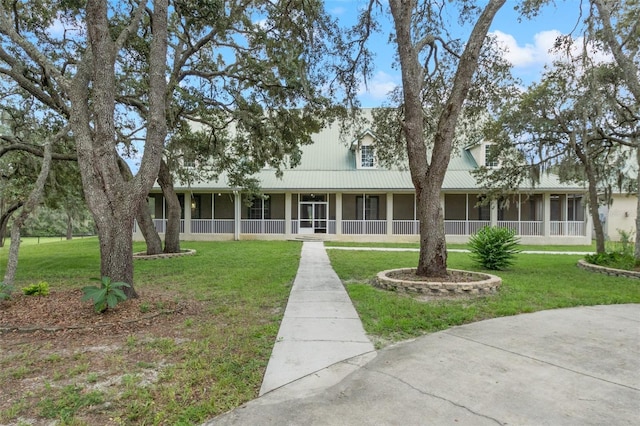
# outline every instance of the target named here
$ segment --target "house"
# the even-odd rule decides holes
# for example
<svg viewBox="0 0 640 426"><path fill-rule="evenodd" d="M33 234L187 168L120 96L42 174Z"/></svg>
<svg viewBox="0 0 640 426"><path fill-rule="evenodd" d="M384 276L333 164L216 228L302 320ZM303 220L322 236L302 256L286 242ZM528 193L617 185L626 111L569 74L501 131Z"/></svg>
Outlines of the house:
<svg viewBox="0 0 640 426"><path fill-rule="evenodd" d="M182 205L181 237L186 240L259 239L290 239L311 235L322 240L415 242L419 241L419 225L416 219L415 195L409 171L398 168L383 168L376 162L375 139L371 131L366 131L347 144L340 138L339 125L334 124L314 136L314 144L304 147L300 166L284 171L282 178L276 177L274 170L264 169L257 175L265 196L250 203L239 188L229 188L223 176L216 181L192 184L188 187L175 185ZM514 229L525 244L590 244L591 229L584 205L585 188L560 183L556 176L544 175L535 189L521 187L504 199L480 204L484 194L470 172L481 164L492 166L488 153L491 145L483 142L468 147L452 158L444 182L440 199L444 212L447 242L466 242L471 235L485 225L503 226ZM166 213L161 191L156 186L149 197L150 207L159 233L164 233ZM133 238L141 240L142 234L136 230Z"/></svg>

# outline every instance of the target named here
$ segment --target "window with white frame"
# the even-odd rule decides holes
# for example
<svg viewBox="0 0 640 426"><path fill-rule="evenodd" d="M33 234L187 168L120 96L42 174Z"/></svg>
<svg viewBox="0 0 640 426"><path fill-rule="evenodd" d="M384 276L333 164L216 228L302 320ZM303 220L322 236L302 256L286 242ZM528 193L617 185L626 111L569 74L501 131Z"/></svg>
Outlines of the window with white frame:
<svg viewBox="0 0 640 426"><path fill-rule="evenodd" d="M360 158L361 156L360 167L363 168L371 168L375 167L375 151L373 145L362 145L360 148Z"/></svg>
<svg viewBox="0 0 640 426"><path fill-rule="evenodd" d="M494 145L490 144L486 144L484 147L485 153L485 166L491 168L493 168L498 167L497 150Z"/></svg>

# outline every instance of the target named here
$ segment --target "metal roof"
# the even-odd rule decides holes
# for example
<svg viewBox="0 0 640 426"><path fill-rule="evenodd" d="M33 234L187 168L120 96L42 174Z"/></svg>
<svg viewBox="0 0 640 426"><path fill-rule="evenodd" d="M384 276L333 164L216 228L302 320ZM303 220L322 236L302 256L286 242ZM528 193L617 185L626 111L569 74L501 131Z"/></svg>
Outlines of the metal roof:
<svg viewBox="0 0 640 426"><path fill-rule="evenodd" d="M349 143L355 136L340 137L340 127L337 122L313 136L314 143L302 147L301 163L295 168L284 170L282 178L276 177L274 169L265 169L256 175L261 184L263 191L290 191L297 192L309 190L346 191L414 191L409 171L401 168L385 169L381 168L371 169L356 169L356 156ZM478 166L468 149L462 149L452 157L443 184L443 191L481 191L480 187L470 172ZM583 191L585 187L560 183L557 176L544 174L534 189L540 190ZM230 189L227 183L226 175L222 174L217 181L193 183L189 186L192 190L221 190ZM176 184L176 190L187 186ZM524 186L519 190L532 189Z"/></svg>

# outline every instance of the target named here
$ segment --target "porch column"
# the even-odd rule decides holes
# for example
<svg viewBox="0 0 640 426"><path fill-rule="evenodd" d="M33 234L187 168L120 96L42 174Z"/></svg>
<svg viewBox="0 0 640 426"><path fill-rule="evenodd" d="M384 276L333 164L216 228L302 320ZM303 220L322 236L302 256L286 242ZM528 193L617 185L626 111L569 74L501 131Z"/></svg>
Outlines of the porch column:
<svg viewBox="0 0 640 426"><path fill-rule="evenodd" d="M239 191L234 191L234 240L238 241L240 239L241 221L241 195Z"/></svg>
<svg viewBox="0 0 640 426"><path fill-rule="evenodd" d="M386 228L387 226L386 233L388 235L392 235L393 233L393 193L387 193L386 196Z"/></svg>
<svg viewBox="0 0 640 426"><path fill-rule="evenodd" d="M342 193L338 192L337 194L336 192L336 200L335 213L336 211L335 219L336 223L335 225L336 235L342 235L342 207L343 209L342 202Z"/></svg>
<svg viewBox="0 0 640 426"><path fill-rule="evenodd" d="M292 194L288 192L285 195L285 235L289 236L292 232L291 222L292 220L291 208L292 200Z"/></svg>
<svg viewBox="0 0 640 426"><path fill-rule="evenodd" d="M496 227L498 222L498 200L494 199L493 198L490 202L490 224L492 227Z"/></svg>
<svg viewBox="0 0 640 426"><path fill-rule="evenodd" d="M551 233L551 228L550 224L551 220L551 200L550 193L543 193L543 227L544 231L543 233L545 237L550 237Z"/></svg>
<svg viewBox="0 0 640 426"><path fill-rule="evenodd" d="M191 232L191 222L192 204L193 200L194 202L193 194L185 194L184 219L185 222L184 227L184 233L190 236Z"/></svg>

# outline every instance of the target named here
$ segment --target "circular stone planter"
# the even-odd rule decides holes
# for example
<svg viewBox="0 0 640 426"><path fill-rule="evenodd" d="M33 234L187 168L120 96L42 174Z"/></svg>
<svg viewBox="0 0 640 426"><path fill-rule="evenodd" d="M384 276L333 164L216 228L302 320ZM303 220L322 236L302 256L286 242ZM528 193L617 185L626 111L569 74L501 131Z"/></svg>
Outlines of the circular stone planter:
<svg viewBox="0 0 640 426"><path fill-rule="evenodd" d="M382 271L378 273L375 281L375 285L381 288L394 291L416 293L431 296L463 296L467 295L472 296L483 295L495 293L501 285L502 281L500 277L494 275L460 270L450 269L447 271L462 275L463 280L459 282L447 281L432 281L406 280L389 277L392 272L402 272L415 273L415 268L405 268Z"/></svg>
<svg viewBox="0 0 640 426"><path fill-rule="evenodd" d="M604 274L612 276L619 276L623 277L640 279L640 272L624 270L606 267L589 263L581 259L577 264L579 268L592 272Z"/></svg>
<svg viewBox="0 0 640 426"><path fill-rule="evenodd" d="M160 259L178 257L192 255L196 254L196 250L190 249L185 249L178 253L163 253L152 255L147 255L146 252L138 252L133 254L133 258L136 259L147 260Z"/></svg>

